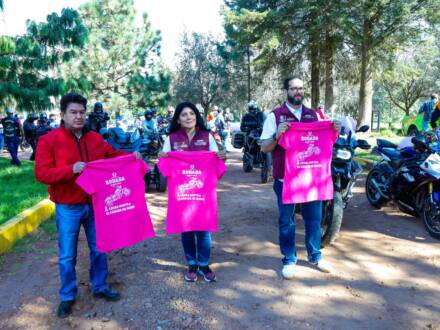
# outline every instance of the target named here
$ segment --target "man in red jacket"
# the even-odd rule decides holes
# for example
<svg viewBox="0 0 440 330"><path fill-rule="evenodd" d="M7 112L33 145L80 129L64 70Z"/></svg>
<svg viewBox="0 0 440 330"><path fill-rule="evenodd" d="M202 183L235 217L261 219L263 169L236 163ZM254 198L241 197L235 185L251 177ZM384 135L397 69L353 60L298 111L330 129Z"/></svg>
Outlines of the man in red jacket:
<svg viewBox="0 0 440 330"><path fill-rule="evenodd" d="M62 125L39 139L35 162L35 176L38 181L49 186L50 199L56 204L56 220L58 232L59 260L59 267L61 282L60 295L61 301L57 313L60 318L64 318L71 314L77 293L77 288L75 267L76 263L78 237L81 225L83 225L89 246L91 267L89 274L93 289L93 297L98 298L103 298L109 301L115 301L120 299L120 294L115 290L110 289L106 282L108 273L107 256L96 249L96 239L94 217L90 198L75 182L80 173L85 169L86 163L95 160L120 156L126 152L114 150L98 133L86 130L86 112L87 100L79 94L70 93L63 96L60 102ZM136 153L136 158L140 157L140 153Z"/></svg>

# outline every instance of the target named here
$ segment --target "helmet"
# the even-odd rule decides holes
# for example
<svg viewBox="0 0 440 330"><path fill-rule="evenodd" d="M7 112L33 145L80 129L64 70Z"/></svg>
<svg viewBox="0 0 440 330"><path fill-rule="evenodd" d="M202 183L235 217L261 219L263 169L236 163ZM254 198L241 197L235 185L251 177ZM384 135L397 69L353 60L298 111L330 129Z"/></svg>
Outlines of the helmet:
<svg viewBox="0 0 440 330"><path fill-rule="evenodd" d="M10 115L14 114L14 110L10 108L6 108L6 114L9 115Z"/></svg>
<svg viewBox="0 0 440 330"><path fill-rule="evenodd" d="M100 102L96 102L94 106L94 111L103 111L103 104Z"/></svg>
<svg viewBox="0 0 440 330"><path fill-rule="evenodd" d="M34 120L38 119L37 115L34 113L28 113L27 118L29 120Z"/></svg>
<svg viewBox="0 0 440 330"><path fill-rule="evenodd" d="M251 100L248 104L248 109L251 110L256 110L254 111L258 110L258 105L257 101Z"/></svg>
<svg viewBox="0 0 440 330"><path fill-rule="evenodd" d="M47 120L47 116L46 112L40 112L39 115L39 119L42 120Z"/></svg>
<svg viewBox="0 0 440 330"><path fill-rule="evenodd" d="M145 117L150 116L148 117L152 117L154 113L152 110L153 109L147 109L146 111L145 109L144 115Z"/></svg>

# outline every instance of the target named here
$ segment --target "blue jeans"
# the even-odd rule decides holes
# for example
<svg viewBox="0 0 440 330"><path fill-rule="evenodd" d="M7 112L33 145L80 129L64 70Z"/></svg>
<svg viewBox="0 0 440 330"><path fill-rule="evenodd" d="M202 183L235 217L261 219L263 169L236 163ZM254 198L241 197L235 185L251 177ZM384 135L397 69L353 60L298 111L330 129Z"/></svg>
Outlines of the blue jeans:
<svg viewBox="0 0 440 330"><path fill-rule="evenodd" d="M279 241L281 253L284 257L282 261L284 265L296 263L297 259L295 240L295 217L294 219L295 204L282 204L282 196L283 182L278 180L274 180L273 188L277 197L279 213ZM322 208L322 201L312 201L314 202L302 203L301 206L301 211L305 226L305 244L308 255L308 261L312 263L317 263L321 258L320 246L321 242L321 230Z"/></svg>
<svg viewBox="0 0 440 330"><path fill-rule="evenodd" d="M4 138L3 134L0 134L0 154L3 150L4 146Z"/></svg>
<svg viewBox="0 0 440 330"><path fill-rule="evenodd" d="M85 204L70 205L62 204L56 204L56 219L58 234L59 262L58 260L61 283L61 287L59 292L61 301L66 301L75 300L77 293L76 273L75 268L76 264L78 236L80 231L81 225L83 225L89 247L90 255L90 264L89 277L93 287L93 292L100 292L107 288L106 279L108 274L107 255L96 250L96 234L93 210L91 205Z"/></svg>
<svg viewBox="0 0 440 330"><path fill-rule="evenodd" d="M8 148L8 150L11 156L12 160L11 159L11 164L15 165L19 165L22 163L21 162L18 158L17 153L18 155L18 149L20 142L20 141L19 137L7 137L9 138L5 138L5 142Z"/></svg>
<svg viewBox="0 0 440 330"><path fill-rule="evenodd" d="M192 231L190 232L185 232L181 234L182 243L186 259L189 265L207 266L209 263L210 254L211 250L211 236L210 232L204 231Z"/></svg>

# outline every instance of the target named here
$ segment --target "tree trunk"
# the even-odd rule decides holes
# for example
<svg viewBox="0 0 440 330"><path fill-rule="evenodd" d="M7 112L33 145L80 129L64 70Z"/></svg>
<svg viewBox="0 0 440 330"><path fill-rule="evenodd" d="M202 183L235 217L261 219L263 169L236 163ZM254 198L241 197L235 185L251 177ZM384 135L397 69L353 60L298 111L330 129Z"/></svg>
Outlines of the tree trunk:
<svg viewBox="0 0 440 330"><path fill-rule="evenodd" d="M335 39L331 36L329 31L327 31L326 34L325 58L325 111L329 110L334 103L334 82L333 71L334 65L335 43Z"/></svg>
<svg viewBox="0 0 440 330"><path fill-rule="evenodd" d="M371 125L372 111L373 83L371 68L371 64L372 58L370 50L370 41L372 37L371 31L371 23L367 19L364 23L363 39L361 53L361 74L359 96L359 101L358 126L367 125Z"/></svg>
<svg viewBox="0 0 440 330"><path fill-rule="evenodd" d="M311 47L310 51L311 67L311 108L315 108L319 105L320 99L320 65L319 48L320 44L319 35L313 34L311 36Z"/></svg>
<svg viewBox="0 0 440 330"><path fill-rule="evenodd" d="M251 98L251 69L250 52L250 46L248 46L247 49L247 74L248 92L248 102L250 102Z"/></svg>

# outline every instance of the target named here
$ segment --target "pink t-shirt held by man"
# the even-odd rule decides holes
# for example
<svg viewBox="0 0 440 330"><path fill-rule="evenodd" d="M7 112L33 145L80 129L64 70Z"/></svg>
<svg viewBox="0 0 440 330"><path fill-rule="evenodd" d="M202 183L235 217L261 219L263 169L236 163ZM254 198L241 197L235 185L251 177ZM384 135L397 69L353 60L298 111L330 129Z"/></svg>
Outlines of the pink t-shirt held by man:
<svg viewBox="0 0 440 330"><path fill-rule="evenodd" d="M282 199L284 204L302 203L320 200L328 200L333 199L333 185L331 171L332 147L338 136L338 132L334 129L331 121L321 121L310 123L291 123L288 130L281 137L279 143L285 150L285 169Z"/></svg>
<svg viewBox="0 0 440 330"><path fill-rule="evenodd" d="M168 156L160 159L158 166L162 174L168 178L168 203L166 227L166 234L172 234L191 231L207 231L214 232L218 230L217 182L227 170L224 161L219 159L215 152L207 151L175 151L168 152Z"/></svg>
<svg viewBox="0 0 440 330"><path fill-rule="evenodd" d="M130 246L155 235L146 202L144 176L148 171L148 165L142 160L136 160L134 156L130 155L87 163L85 169L75 182L92 197L96 228L97 249L102 252L106 252L121 248Z"/></svg>

